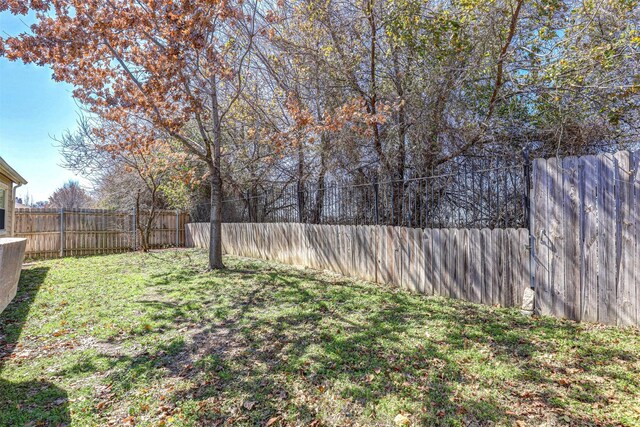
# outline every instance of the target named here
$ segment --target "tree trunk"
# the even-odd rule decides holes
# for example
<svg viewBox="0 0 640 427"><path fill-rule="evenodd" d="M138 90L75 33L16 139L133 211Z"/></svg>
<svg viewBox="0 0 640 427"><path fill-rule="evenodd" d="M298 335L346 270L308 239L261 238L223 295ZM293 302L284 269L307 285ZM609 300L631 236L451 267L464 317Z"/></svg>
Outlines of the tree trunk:
<svg viewBox="0 0 640 427"><path fill-rule="evenodd" d="M394 170L392 174L393 184L393 190L396 197L396 202L393 207L394 211L394 225L402 226L405 219L405 206L404 202L405 184L406 152L405 146L406 130L406 120L404 107L400 106L397 117L398 137L398 142L395 155ZM413 226L410 224L404 224L408 226Z"/></svg>
<svg viewBox="0 0 640 427"><path fill-rule="evenodd" d="M301 141L298 146L298 158L297 177L297 181L296 190L297 198L298 222L303 223L307 222L305 209L306 203L304 191L305 187L304 182L304 170L305 166L304 155L304 146Z"/></svg>
<svg viewBox="0 0 640 427"><path fill-rule="evenodd" d="M135 224L136 230L140 233L141 241L141 250L146 253L149 249L148 246L148 235L145 231L140 221L141 212L140 203L140 190L138 190L136 201L136 210L137 214L135 218Z"/></svg>
<svg viewBox="0 0 640 427"><path fill-rule="evenodd" d="M405 217L404 204L405 177L406 159L406 142L407 126L406 113L404 105L404 89L402 79L402 73L398 57L398 50L394 48L393 53L394 83L399 103L399 107L395 118L397 131L397 146L394 154L395 156L393 163L394 170L391 175L394 181L393 190L397 200L393 207L394 211L394 225L403 226L401 225L414 226L410 223L404 224Z"/></svg>
<svg viewBox="0 0 640 427"><path fill-rule="evenodd" d="M322 217L322 212L324 204L325 182L325 178L327 170L327 164L326 156L328 155L329 143L329 138L327 134L323 132L321 135L320 160L320 167L316 183L316 197L311 216L311 223L316 224L320 224Z"/></svg>
<svg viewBox="0 0 640 427"><path fill-rule="evenodd" d="M219 112L218 108L217 85L215 77L212 77L212 93L211 97L212 105L213 133L212 162L210 166L211 192L210 234L209 257L209 270L215 270L224 268L222 257L222 196L221 155L222 133L221 133Z"/></svg>
<svg viewBox="0 0 640 427"><path fill-rule="evenodd" d="M222 259L222 183L220 173L220 169L214 167L211 171L211 201L210 230L209 261L209 269L212 270L225 268Z"/></svg>
<svg viewBox="0 0 640 427"><path fill-rule="evenodd" d="M374 0L369 0L365 6L365 11L371 32L370 37L369 66L369 74L370 80L367 107L368 113L372 116L376 116L377 112L377 75L376 71L377 57L376 49L377 39L377 26L375 18L374 4ZM388 158L384 152L382 145L382 139L377 121L373 120L370 125L372 130L374 149L377 155L379 164L386 173L389 173L391 169Z"/></svg>
<svg viewBox="0 0 640 427"><path fill-rule="evenodd" d="M145 225L144 226L144 232L140 232L143 237L143 243L145 248L144 251L147 252L151 249L150 247L150 243L151 231L153 226L153 222L156 216L156 210L154 205L152 205Z"/></svg>

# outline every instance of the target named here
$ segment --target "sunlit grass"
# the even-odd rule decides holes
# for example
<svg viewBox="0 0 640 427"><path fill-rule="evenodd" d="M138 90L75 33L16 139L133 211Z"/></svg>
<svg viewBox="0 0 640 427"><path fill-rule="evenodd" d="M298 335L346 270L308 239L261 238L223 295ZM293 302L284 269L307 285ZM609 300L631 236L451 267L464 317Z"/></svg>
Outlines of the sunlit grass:
<svg viewBox="0 0 640 427"><path fill-rule="evenodd" d="M517 310L486 307L452 300L412 295L396 289L278 264L227 257L227 271L207 273L205 254L194 249L47 261L31 264L23 271L18 297L0 317L0 425L54 424L91 425L266 425L393 425L395 417L401 413L415 425L538 425L542 423L582 425L640 425L640 334L636 331L521 316Z"/></svg>

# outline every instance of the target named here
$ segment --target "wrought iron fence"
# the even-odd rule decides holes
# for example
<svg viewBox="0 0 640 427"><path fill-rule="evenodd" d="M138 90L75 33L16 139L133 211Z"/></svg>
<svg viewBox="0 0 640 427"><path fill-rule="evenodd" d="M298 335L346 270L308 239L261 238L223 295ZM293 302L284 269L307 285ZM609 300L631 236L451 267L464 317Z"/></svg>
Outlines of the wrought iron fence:
<svg viewBox="0 0 640 427"><path fill-rule="evenodd" d="M528 227L529 162L516 159L511 161L478 159L466 159L462 162L452 163L423 177L349 184L334 182L317 189L300 183L274 184L269 189L258 194L248 192L237 197L226 199L223 203L223 221L228 222L298 222L322 224L392 225L425 228L495 228Z"/></svg>

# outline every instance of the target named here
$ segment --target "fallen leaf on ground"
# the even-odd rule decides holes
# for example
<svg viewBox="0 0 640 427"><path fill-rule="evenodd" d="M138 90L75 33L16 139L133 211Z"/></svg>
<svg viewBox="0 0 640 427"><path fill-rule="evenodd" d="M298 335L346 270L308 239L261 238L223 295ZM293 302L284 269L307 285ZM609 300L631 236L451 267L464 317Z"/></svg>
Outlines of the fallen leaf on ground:
<svg viewBox="0 0 640 427"><path fill-rule="evenodd" d="M394 419L394 422L396 426L402 427L406 427L411 425L409 418L402 414L398 414Z"/></svg>

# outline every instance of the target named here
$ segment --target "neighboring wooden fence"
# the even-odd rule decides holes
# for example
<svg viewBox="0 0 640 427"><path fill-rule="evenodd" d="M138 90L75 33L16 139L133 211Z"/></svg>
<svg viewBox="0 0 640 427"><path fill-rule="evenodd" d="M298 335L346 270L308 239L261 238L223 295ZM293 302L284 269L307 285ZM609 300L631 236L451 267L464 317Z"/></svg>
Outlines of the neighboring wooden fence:
<svg viewBox="0 0 640 427"><path fill-rule="evenodd" d="M140 235L135 229L135 213L118 211L80 209L68 210L27 208L15 210L15 237L27 237L26 258L49 258L123 252L134 250L140 245ZM185 246L184 228L188 218L187 214L174 211L160 211L154 221L149 243L153 247ZM148 216L142 213L139 221L144 221Z"/></svg>
<svg viewBox="0 0 640 427"><path fill-rule="evenodd" d="M532 235L536 238L533 260L538 313L579 320L611 324L640 326L640 152L632 153L621 151L614 155L604 154L593 156L540 159L534 160L531 212Z"/></svg>
<svg viewBox="0 0 640 427"><path fill-rule="evenodd" d="M319 269L330 270L344 275L381 283L394 284L415 292L452 297L489 305L520 306L525 288L530 286L529 263L529 234L527 229L419 229L384 226L347 226L288 223L247 224L223 224L223 250L230 254L272 260ZM204 248L209 246L209 223L195 223L186 225L187 245Z"/></svg>

